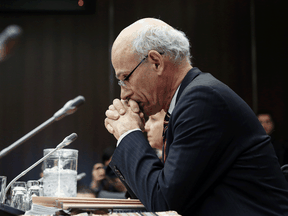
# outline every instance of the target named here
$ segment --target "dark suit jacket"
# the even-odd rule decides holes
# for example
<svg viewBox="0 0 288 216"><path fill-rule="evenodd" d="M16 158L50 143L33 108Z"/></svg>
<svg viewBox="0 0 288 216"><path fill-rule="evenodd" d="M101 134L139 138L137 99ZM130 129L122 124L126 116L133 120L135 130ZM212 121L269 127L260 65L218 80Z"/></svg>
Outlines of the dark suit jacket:
<svg viewBox="0 0 288 216"><path fill-rule="evenodd" d="M282 173L269 138L250 107L234 92L228 87L207 73L202 73L198 68L192 68L184 79L178 94L176 105L169 122L167 134L167 145L166 149L167 157L165 165L159 160L141 131L132 132L123 139L115 151L110 166L128 188L130 192L135 194L150 212L174 210L183 215L223 216L252 215L288 215L288 185Z"/></svg>

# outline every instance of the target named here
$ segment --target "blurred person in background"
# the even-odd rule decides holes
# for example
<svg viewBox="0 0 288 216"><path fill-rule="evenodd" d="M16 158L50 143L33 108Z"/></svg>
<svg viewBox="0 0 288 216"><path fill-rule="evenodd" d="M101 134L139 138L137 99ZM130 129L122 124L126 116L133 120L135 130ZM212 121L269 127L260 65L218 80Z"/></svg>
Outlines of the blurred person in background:
<svg viewBox="0 0 288 216"><path fill-rule="evenodd" d="M114 149L110 147L106 149L105 149L102 156L102 163L97 163L93 166L92 173L92 180L90 184L90 188L93 190L96 195L97 198L115 198L124 199L125 197L126 189L125 187L120 180L114 173L108 165L110 161L113 154Z"/></svg>
<svg viewBox="0 0 288 216"><path fill-rule="evenodd" d="M273 145L276 155L278 158L278 159L280 166L282 166L284 162L284 150L283 143L276 139L275 133L275 121L271 112L267 110L261 110L263 111L259 111L257 114L258 119L263 127L267 135L269 135L271 138L271 142Z"/></svg>
<svg viewBox="0 0 288 216"><path fill-rule="evenodd" d="M156 153L161 160L162 158L163 138L163 127L165 114L166 114L164 110L162 110L154 115L149 116L149 119L146 121L145 126L145 132L147 132L147 138L152 148L154 148Z"/></svg>

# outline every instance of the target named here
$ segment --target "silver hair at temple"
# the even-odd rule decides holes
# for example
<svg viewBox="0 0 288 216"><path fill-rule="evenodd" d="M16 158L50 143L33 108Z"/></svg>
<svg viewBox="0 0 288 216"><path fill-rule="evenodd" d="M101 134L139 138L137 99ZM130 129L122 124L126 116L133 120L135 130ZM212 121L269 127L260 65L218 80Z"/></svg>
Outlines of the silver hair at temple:
<svg viewBox="0 0 288 216"><path fill-rule="evenodd" d="M163 52L165 55L169 56L172 61L177 64L181 62L185 57L190 64L191 64L190 46L189 41L184 32L165 26L156 26L148 25L140 29L132 43L134 50L139 56L140 59L147 55L150 50L155 50L159 52Z"/></svg>

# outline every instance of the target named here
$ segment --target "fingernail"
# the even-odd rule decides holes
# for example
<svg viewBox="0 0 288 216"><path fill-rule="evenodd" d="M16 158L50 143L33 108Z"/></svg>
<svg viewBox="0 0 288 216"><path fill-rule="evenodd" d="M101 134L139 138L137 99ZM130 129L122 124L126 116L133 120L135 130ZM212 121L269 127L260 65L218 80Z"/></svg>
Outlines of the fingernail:
<svg viewBox="0 0 288 216"><path fill-rule="evenodd" d="M124 109L120 109L120 114L124 114L125 113Z"/></svg>

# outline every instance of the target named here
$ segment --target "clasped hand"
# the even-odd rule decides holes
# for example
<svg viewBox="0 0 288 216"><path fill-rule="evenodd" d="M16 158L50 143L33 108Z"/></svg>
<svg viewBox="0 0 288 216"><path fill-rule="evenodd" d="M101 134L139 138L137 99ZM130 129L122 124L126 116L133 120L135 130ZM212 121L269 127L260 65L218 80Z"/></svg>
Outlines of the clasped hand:
<svg viewBox="0 0 288 216"><path fill-rule="evenodd" d="M108 110L106 112L105 126L108 131L109 132L114 135L114 137L118 140L121 135L130 130L136 129L138 128L142 130L143 132L144 128L144 115L141 111L140 113L139 105L134 101L130 99L129 101L120 100L118 99L114 99L113 104L109 106Z"/></svg>

